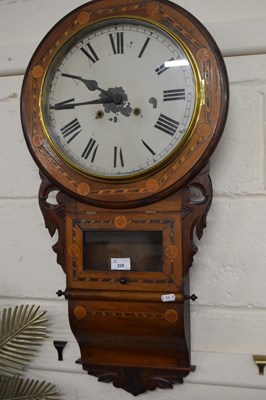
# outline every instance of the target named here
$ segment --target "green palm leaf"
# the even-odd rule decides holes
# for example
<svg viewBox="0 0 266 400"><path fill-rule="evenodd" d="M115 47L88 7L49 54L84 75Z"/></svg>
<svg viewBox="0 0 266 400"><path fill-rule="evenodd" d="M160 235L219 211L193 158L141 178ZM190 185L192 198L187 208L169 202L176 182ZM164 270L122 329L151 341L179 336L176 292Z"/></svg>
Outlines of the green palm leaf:
<svg viewBox="0 0 266 400"><path fill-rule="evenodd" d="M0 324L0 375L16 374L22 372L26 364L28 363L35 352L35 348L46 335L46 328L44 324L47 320L44 316L47 311L39 312L39 307L24 305L14 307L14 309L9 308L3 309L2 318Z"/></svg>
<svg viewBox="0 0 266 400"><path fill-rule="evenodd" d="M0 378L0 399L3 400L58 400L58 393L55 386L49 383L32 380L27 379L27 380L22 379L17 376L12 378Z"/></svg>

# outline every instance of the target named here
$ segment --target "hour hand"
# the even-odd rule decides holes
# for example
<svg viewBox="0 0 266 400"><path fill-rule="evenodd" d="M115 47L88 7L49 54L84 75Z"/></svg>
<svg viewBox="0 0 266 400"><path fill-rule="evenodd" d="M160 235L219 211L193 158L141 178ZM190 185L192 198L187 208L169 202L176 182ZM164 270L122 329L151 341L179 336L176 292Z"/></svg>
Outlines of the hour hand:
<svg viewBox="0 0 266 400"><path fill-rule="evenodd" d="M90 91L94 91L97 90L107 97L112 98L113 98L113 95L107 90L105 90L99 87L97 81L88 79L85 79L80 76L74 75L72 74L62 73L62 76L76 80L78 80L85 84L85 85ZM119 99L118 99L114 102L117 104L121 104L122 100L121 96L119 94Z"/></svg>
<svg viewBox="0 0 266 400"><path fill-rule="evenodd" d="M59 110L66 110L73 109L78 106L88 105L99 104L113 103L114 102L113 98L108 98L98 99L90 101L82 102L74 102L75 98L67 100L60 102L50 106L50 109Z"/></svg>
<svg viewBox="0 0 266 400"><path fill-rule="evenodd" d="M85 84L85 85L90 91L94 91L97 90L104 94L108 97L111 97L111 94L107 91L99 87L97 81L88 79L85 79L80 76L77 76L72 74L62 73L62 76L76 80L78 80Z"/></svg>
<svg viewBox="0 0 266 400"><path fill-rule="evenodd" d="M93 91L97 89L98 87L98 83L94 80L85 79L79 76L74 75L72 74L62 73L62 76L74 79L74 80L78 80L85 84L85 85L89 90Z"/></svg>

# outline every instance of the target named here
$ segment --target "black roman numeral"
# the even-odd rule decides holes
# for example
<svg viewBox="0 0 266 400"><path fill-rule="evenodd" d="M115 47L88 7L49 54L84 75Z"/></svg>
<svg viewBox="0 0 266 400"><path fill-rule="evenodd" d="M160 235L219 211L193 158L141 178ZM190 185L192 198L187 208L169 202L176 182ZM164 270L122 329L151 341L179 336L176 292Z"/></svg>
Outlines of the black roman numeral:
<svg viewBox="0 0 266 400"><path fill-rule="evenodd" d="M145 149L149 149L147 150L153 155L155 155L156 154L148 144L143 140L142 141L143 145L147 148Z"/></svg>
<svg viewBox="0 0 266 400"><path fill-rule="evenodd" d="M122 148L118 149L118 148L116 145L114 148L114 168L117 168L119 163L122 166L120 167L124 167L124 160L123 155Z"/></svg>
<svg viewBox="0 0 266 400"><path fill-rule="evenodd" d="M87 43L86 45L81 48L81 50L89 59L92 63L97 63L95 62L100 60L99 59L96 53L90 43Z"/></svg>
<svg viewBox="0 0 266 400"><path fill-rule="evenodd" d="M185 100L185 89L174 89L172 90L167 90L163 92L163 101L181 100Z"/></svg>
<svg viewBox="0 0 266 400"><path fill-rule="evenodd" d="M138 56L140 58L141 58L150 40L150 38L147 38Z"/></svg>
<svg viewBox="0 0 266 400"><path fill-rule="evenodd" d="M92 155L91 159L91 163L93 163L95 159L99 144L96 145L96 141L94 139L90 138L90 139L82 154L82 159L83 157L86 161L90 155L90 154Z"/></svg>
<svg viewBox="0 0 266 400"><path fill-rule="evenodd" d="M159 75L160 75L169 69L171 67L166 67L164 62L163 64L156 68L155 70L159 77ZM173 58L170 59L170 60L167 61L172 61L175 59Z"/></svg>
<svg viewBox="0 0 266 400"><path fill-rule="evenodd" d="M124 52L124 32L118 32L114 34L109 34L110 39L112 47L113 53L116 54L123 54Z"/></svg>
<svg viewBox="0 0 266 400"><path fill-rule="evenodd" d="M156 128L172 136L175 134L178 128L179 124L180 123L162 114L160 114L159 118L156 124L155 125Z"/></svg>
<svg viewBox="0 0 266 400"><path fill-rule="evenodd" d="M69 144L81 131L82 129L76 117L75 119L67 124L62 128L60 129L64 138L68 138L67 143Z"/></svg>

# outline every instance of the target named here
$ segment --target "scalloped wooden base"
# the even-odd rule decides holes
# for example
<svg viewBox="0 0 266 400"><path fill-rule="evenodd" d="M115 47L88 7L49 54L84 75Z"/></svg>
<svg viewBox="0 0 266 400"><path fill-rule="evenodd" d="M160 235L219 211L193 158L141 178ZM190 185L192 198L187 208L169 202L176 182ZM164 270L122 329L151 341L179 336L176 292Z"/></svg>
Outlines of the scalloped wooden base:
<svg viewBox="0 0 266 400"><path fill-rule="evenodd" d="M190 371L195 371L196 367L192 366L186 369L159 369L147 368L121 367L90 365L83 365L83 369L89 373L89 374L97 377L99 382L113 383L114 387L121 388L135 396L137 396L149 390L153 391L157 388L166 389L172 389L174 384L183 384L183 378L188 375Z"/></svg>

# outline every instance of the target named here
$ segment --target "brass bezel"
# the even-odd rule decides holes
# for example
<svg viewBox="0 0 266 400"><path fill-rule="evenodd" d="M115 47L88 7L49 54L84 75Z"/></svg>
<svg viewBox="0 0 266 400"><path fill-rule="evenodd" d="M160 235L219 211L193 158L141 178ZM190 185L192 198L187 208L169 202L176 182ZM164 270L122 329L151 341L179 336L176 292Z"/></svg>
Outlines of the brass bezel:
<svg viewBox="0 0 266 400"><path fill-rule="evenodd" d="M71 35L57 49L55 54L51 57L43 75L40 89L39 100L40 119L43 130L48 141L52 148L62 161L68 165L76 172L86 177L100 182L113 183L127 183L141 180L150 176L160 171L177 157L177 155L181 153L185 146L192 137L198 122L200 115L202 106L204 105L205 97L205 86L204 79L202 79L198 65L194 56L187 45L173 32L168 28L162 24L148 18L131 15L123 15L119 16L113 16L100 19L87 24ZM183 51L189 61L195 81L195 103L192 117L186 132L181 140L174 150L164 159L158 163L148 168L144 171L139 172L122 176L107 176L96 174L85 169L84 169L68 159L58 148L51 138L44 121L42 105L43 101L43 88L47 74L52 63L60 50L75 36L89 27L93 28L103 22L115 20L130 20L130 19L148 23L163 31L176 41Z"/></svg>

